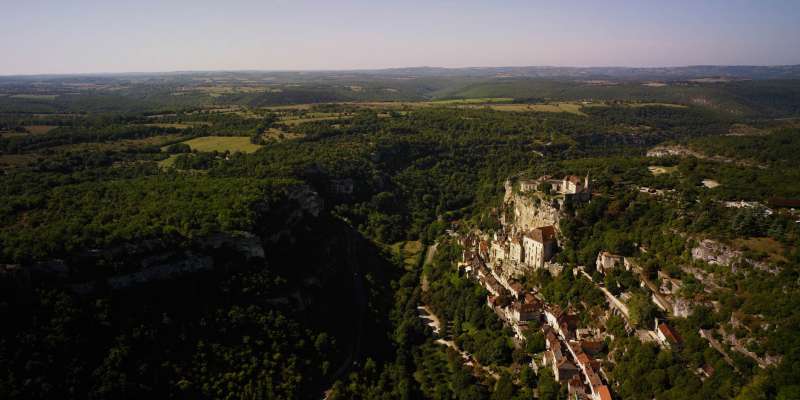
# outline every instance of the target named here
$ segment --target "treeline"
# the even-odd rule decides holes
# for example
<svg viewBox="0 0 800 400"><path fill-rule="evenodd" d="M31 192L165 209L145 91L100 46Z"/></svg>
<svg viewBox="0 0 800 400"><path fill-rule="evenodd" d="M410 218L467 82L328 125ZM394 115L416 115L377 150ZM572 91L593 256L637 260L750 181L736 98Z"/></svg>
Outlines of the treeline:
<svg viewBox="0 0 800 400"><path fill-rule="evenodd" d="M168 134L178 134L182 131L174 128L164 128L152 126L120 125L116 126L90 127L61 127L45 134L35 135L29 135L18 137L0 138L0 151L7 153L18 153L61 145L94 142L110 142L127 139L140 139Z"/></svg>

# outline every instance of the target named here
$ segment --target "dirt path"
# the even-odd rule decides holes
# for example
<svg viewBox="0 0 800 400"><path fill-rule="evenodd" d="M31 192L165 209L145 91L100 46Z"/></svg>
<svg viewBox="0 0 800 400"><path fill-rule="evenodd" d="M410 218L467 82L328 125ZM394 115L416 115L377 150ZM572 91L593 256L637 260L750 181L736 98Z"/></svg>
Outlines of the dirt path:
<svg viewBox="0 0 800 400"><path fill-rule="evenodd" d="M440 321L438 317L434 314L432 312L428 307L423 305L417 307L418 311L422 311L419 314L420 318L424 320L428 326L431 326L436 334L440 334L442 330L441 328L442 326Z"/></svg>
<svg viewBox="0 0 800 400"><path fill-rule="evenodd" d="M479 368L480 369L491 376L497 380L500 380L500 375L489 367L481 365L472 355L460 349L453 341L442 339L437 339L436 343L449 347L453 349L459 353L465 361L465 365L475 368Z"/></svg>
<svg viewBox="0 0 800 400"><path fill-rule="evenodd" d="M432 263L434 257L437 250L438 244L438 242L437 242L427 248L424 264L428 264Z"/></svg>
<svg viewBox="0 0 800 400"><path fill-rule="evenodd" d="M713 333L709 330L700 329L699 333L702 338L706 339L711 347L718 351L726 362L738 372L739 372L738 368L735 366L734 362L727 353L721 344L713 337Z"/></svg>

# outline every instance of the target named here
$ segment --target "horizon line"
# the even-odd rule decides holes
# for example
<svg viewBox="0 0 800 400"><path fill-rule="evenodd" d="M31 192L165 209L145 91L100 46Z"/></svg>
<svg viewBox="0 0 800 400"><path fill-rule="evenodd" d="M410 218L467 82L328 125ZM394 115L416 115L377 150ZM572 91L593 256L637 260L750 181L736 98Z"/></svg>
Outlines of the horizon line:
<svg viewBox="0 0 800 400"><path fill-rule="evenodd" d="M200 73L240 73L247 72L252 73L256 72L269 73L298 73L355 72L359 73L411 69L463 70L482 70L508 68L552 68L575 69L622 69L645 70L668 69L680 69L704 67L728 67L767 68L800 67L800 63L793 64L701 64L679 65L645 66L607 65L586 66L564 65L528 65L472 66L447 67L441 66L403 66L395 67L324 69L313 68L309 69L189 69L142 71L105 72L82 72L44 73L0 74L1 78L26 77L52 77L75 76L106 76L183 74Z"/></svg>

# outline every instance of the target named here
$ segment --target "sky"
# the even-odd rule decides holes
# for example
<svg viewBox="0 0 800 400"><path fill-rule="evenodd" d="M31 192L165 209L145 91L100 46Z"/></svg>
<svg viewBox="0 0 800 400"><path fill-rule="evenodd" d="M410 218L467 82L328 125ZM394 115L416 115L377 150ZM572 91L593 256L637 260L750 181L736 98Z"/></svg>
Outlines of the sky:
<svg viewBox="0 0 800 400"><path fill-rule="evenodd" d="M447 67L488 66L603 66L770 65L800 64L800 0L704 0L502 1L430 1L191 0L0 0L0 75L58 73L141 72L204 70L337 70L424 66Z"/></svg>

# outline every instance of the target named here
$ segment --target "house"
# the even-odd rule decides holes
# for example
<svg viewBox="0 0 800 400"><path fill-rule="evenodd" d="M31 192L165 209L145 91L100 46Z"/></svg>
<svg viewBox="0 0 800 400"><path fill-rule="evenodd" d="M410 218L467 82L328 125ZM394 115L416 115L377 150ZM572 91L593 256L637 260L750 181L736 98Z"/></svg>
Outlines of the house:
<svg viewBox="0 0 800 400"><path fill-rule="evenodd" d="M517 281L512 279L508 281L507 288L516 299L519 299L524 296L524 289L522 285L522 284Z"/></svg>
<svg viewBox="0 0 800 400"><path fill-rule="evenodd" d="M558 305L554 305L545 309L545 317L546 321L551 327L555 327L558 325L557 316L563 313Z"/></svg>
<svg viewBox="0 0 800 400"><path fill-rule="evenodd" d="M589 201L591 194L591 190L589 177L588 173L583 179L574 175L569 175L560 180L547 180L551 187L551 191L563 195L567 199L575 199L581 201Z"/></svg>
<svg viewBox="0 0 800 400"><path fill-rule="evenodd" d="M576 340L582 340L600 337L601 334L599 328L581 328L576 330Z"/></svg>
<svg viewBox="0 0 800 400"><path fill-rule="evenodd" d="M656 334L661 344L667 347L680 346L682 341L680 337L677 332L672 329L669 325L663 322L659 323L658 319L655 320L656 330Z"/></svg>
<svg viewBox="0 0 800 400"><path fill-rule="evenodd" d="M573 376L568 382L568 399L586 399L586 389L584 385L579 376Z"/></svg>
<svg viewBox="0 0 800 400"><path fill-rule="evenodd" d="M525 257L524 262L527 265L537 269L543 267L545 262L550 260L555 252L556 248L555 229L552 225L533 229L522 237L523 252Z"/></svg>
<svg viewBox="0 0 800 400"><path fill-rule="evenodd" d="M538 313L539 309L535 303L523 303L515 302L512 307L511 316L512 321L529 321L538 319Z"/></svg>
<svg viewBox="0 0 800 400"><path fill-rule="evenodd" d="M525 258L522 237L521 233L513 236L509 245L509 253L508 255L510 260L517 263L523 263Z"/></svg>
<svg viewBox="0 0 800 400"><path fill-rule="evenodd" d="M526 334L530 329L528 322L524 321L520 321L513 324L512 323L512 327L515 333L515 335L518 339L522 340L524 339Z"/></svg>
<svg viewBox="0 0 800 400"><path fill-rule="evenodd" d="M546 348L548 349L555 348L560 348L560 342L555 334L552 329L547 329L545 335Z"/></svg>
<svg viewBox="0 0 800 400"><path fill-rule="evenodd" d="M565 312L561 312L555 316L557 324L556 323L555 327L561 337L566 340L574 340L576 330L580 321L576 315L569 314Z"/></svg>
<svg viewBox="0 0 800 400"><path fill-rule="evenodd" d="M606 251L601 251L598 255L596 262L596 270L602 274L606 274L610 271L614 269L618 268L624 265L624 257L618 255L614 255Z"/></svg>
<svg viewBox="0 0 800 400"><path fill-rule="evenodd" d="M505 290L497 281L492 275L487 275L480 279L482 286L486 288L489 292L495 296L503 295Z"/></svg>
<svg viewBox="0 0 800 400"><path fill-rule="evenodd" d="M585 372L586 377L590 387L595 388L602 385L602 381L599 376L596 372L596 368L593 363L587 365Z"/></svg>
<svg viewBox="0 0 800 400"><path fill-rule="evenodd" d="M570 361L563 357L556 365L553 369L554 375L556 381L561 382L567 381L572 378L580 375L580 369L574 364Z"/></svg>
<svg viewBox="0 0 800 400"><path fill-rule="evenodd" d="M479 244L478 253L478 254L482 260L487 260L489 256L489 245L487 241L485 240L481 240Z"/></svg>
<svg viewBox="0 0 800 400"><path fill-rule="evenodd" d="M525 293L524 298L525 303L540 303L541 306L541 302L540 301L533 292L528 292L530 293Z"/></svg>
<svg viewBox="0 0 800 400"><path fill-rule="evenodd" d="M601 341L587 341L585 340L580 342L581 350L591 356L597 355L602 352L605 348L605 342Z"/></svg>
<svg viewBox="0 0 800 400"><path fill-rule="evenodd" d="M593 400L612 400L611 394L610 391L607 386L603 385L601 385L593 389Z"/></svg>
<svg viewBox="0 0 800 400"><path fill-rule="evenodd" d="M506 245L505 240L501 241L494 241L491 243L490 256L490 260L501 260L506 259L509 252L508 246Z"/></svg>
<svg viewBox="0 0 800 400"><path fill-rule="evenodd" d="M545 354L545 365L551 365L554 369L558 365L564 360L566 360L562 352L561 345L556 339L556 343L547 342L549 347Z"/></svg>
<svg viewBox="0 0 800 400"><path fill-rule="evenodd" d="M538 188L539 180L525 179L519 181L519 185L520 191L521 193L536 191Z"/></svg>

